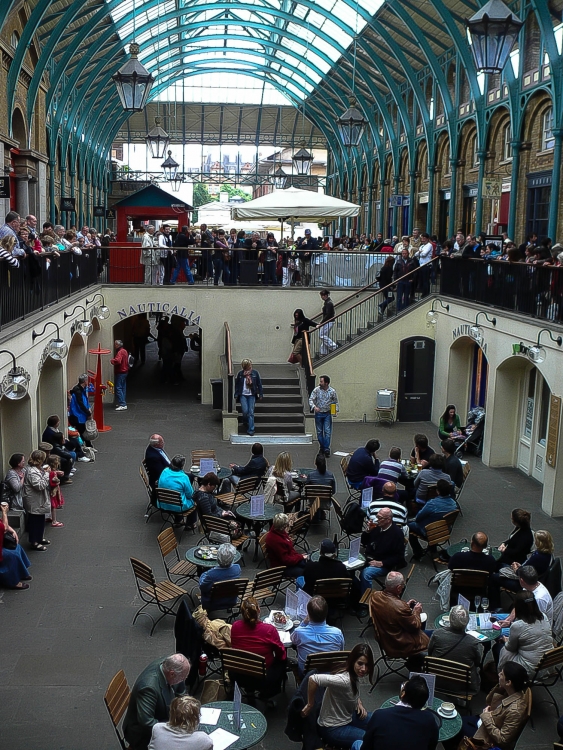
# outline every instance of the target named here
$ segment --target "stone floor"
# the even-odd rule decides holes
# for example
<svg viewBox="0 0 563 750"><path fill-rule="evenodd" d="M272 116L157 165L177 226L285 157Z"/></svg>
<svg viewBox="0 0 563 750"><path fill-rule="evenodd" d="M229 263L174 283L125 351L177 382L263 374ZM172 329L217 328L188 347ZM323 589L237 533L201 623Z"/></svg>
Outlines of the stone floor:
<svg viewBox="0 0 563 750"><path fill-rule="evenodd" d="M147 525L143 516L147 500L137 471L150 433L159 431L165 438L169 455L198 448L215 448L221 463L246 462L249 446L232 446L221 441L220 414L199 403L199 366L193 353L184 362L185 381L179 386L161 386L154 352L150 352L146 365L135 370L128 379L128 411L115 413L108 407L105 420L114 428L97 439L98 459L93 465L80 465L73 484L65 489L66 507L59 513L66 527L47 531L52 543L47 553L31 552L33 581L28 592L0 591L0 747L16 750L99 750L119 747L103 704L103 694L112 676L122 667L131 685L147 662L174 651L171 617L160 623L151 639L147 617L130 626L138 605L129 557L136 556L153 566L159 578L164 574L156 540L160 525L154 517ZM562 553L563 519L550 519L540 510L540 485L514 470L490 470L476 460L463 499L464 515L455 526L455 540L484 528L494 544L502 541L510 530L510 510L517 505L532 511L534 528L548 528L556 538L556 554ZM401 425L385 428L370 425L335 422L332 450L352 450L373 436L381 439L383 456L394 443L410 450L413 432L427 431L433 445L437 445L436 430L431 424ZM555 709L539 702L543 691L536 691L535 731L527 727L518 748L551 749L555 734ZM262 747L284 750L294 746L283 733L286 706L293 689L292 680L278 702L278 710L265 710L270 727ZM429 563L419 564L409 586L410 595L422 601L431 621L439 611L426 584L433 572ZM390 676L364 701L370 711L397 692L398 680ZM295 466L311 466L316 445L291 446ZM349 615L344 622L347 648L359 641L361 629L357 619ZM345 499L337 457L331 457L329 465L339 479L339 498ZM327 534L325 524L313 529L317 542ZM246 573L253 577L252 553L246 553ZM194 537L185 534L181 549L193 545ZM278 450L268 445L266 456L272 462ZM483 706L484 694L477 695L474 712Z"/></svg>

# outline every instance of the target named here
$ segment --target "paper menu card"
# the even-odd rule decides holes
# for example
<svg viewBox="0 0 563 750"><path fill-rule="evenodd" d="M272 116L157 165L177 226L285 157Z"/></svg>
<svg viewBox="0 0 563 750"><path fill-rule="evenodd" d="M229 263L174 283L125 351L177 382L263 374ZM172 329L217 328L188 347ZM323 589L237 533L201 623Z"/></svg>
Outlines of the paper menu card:
<svg viewBox="0 0 563 750"><path fill-rule="evenodd" d="M464 597L460 594L458 596L458 605L462 606L469 614L470 607L470 603L469 600Z"/></svg>
<svg viewBox="0 0 563 750"><path fill-rule="evenodd" d="M372 501L373 497L373 487L369 487L362 490L361 507L364 509L369 509L369 506Z"/></svg>
<svg viewBox="0 0 563 750"><path fill-rule="evenodd" d="M471 636L480 641L484 641L487 640L487 636L475 630L467 630L466 633Z"/></svg>
<svg viewBox="0 0 563 750"><path fill-rule="evenodd" d="M478 621L480 630L492 630L493 625L490 619L491 616L490 613L482 613L477 617Z"/></svg>
<svg viewBox="0 0 563 750"><path fill-rule="evenodd" d="M291 633L288 631L278 631L278 634L280 638L280 640L284 646L288 646L291 645Z"/></svg>
<svg viewBox="0 0 563 750"><path fill-rule="evenodd" d="M307 616L307 606L308 602L312 597L300 588L297 595L298 599L297 616L304 618Z"/></svg>
<svg viewBox="0 0 563 750"><path fill-rule="evenodd" d="M221 709L204 706L202 706L200 710L200 723L210 725L216 725L219 719L221 713Z"/></svg>
<svg viewBox="0 0 563 750"><path fill-rule="evenodd" d="M265 495L263 494L261 495L257 495L251 496L250 501L250 516L253 517L264 516Z"/></svg>
<svg viewBox="0 0 563 750"><path fill-rule="evenodd" d="M215 473L215 463L214 459L200 459L200 476L205 476L208 472Z"/></svg>
<svg viewBox="0 0 563 750"><path fill-rule="evenodd" d="M348 561L351 563L359 559L360 549L361 537L356 538L351 540L350 543L349 556Z"/></svg>
<svg viewBox="0 0 563 750"><path fill-rule="evenodd" d="M221 728L218 728L208 735L213 743L213 750L225 750L225 749L239 740L238 736Z"/></svg>
<svg viewBox="0 0 563 750"><path fill-rule="evenodd" d="M286 596L285 611L287 615L293 618L297 617L298 609L298 596L295 592L290 589L286 589Z"/></svg>
<svg viewBox="0 0 563 750"><path fill-rule="evenodd" d="M477 616L474 614L470 614L469 617L468 623L466 627L466 632L472 631L476 631L478 629Z"/></svg>

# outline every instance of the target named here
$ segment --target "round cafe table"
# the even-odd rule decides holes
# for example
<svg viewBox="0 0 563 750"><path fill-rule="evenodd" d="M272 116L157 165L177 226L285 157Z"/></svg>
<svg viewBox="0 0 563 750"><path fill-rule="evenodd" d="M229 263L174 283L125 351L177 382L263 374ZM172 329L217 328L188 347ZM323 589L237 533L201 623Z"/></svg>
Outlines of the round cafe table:
<svg viewBox="0 0 563 750"><path fill-rule="evenodd" d="M231 476L233 471L228 467L221 467L217 473L218 479L222 480ZM195 478L199 480L200 476L200 471L192 471L191 468L187 475L193 484Z"/></svg>
<svg viewBox="0 0 563 750"><path fill-rule="evenodd" d="M188 549L185 553L185 559L191 563L197 566L199 575L206 570L213 568L217 565L217 559L209 560L204 560L195 555L195 552L202 546L219 546L219 544L208 544L206 545L199 545ZM232 563L237 563L241 558L241 553L237 550Z"/></svg>
<svg viewBox="0 0 563 750"><path fill-rule="evenodd" d="M500 630L493 629L489 630L483 630L479 628L476 628L476 631L486 637L486 640L481 640L477 641L485 645L489 644L492 642L497 640L501 635L502 631ZM442 625L441 621L444 615L443 614L436 617L434 623L434 629L449 629L449 625ZM469 614L475 614L474 612Z"/></svg>
<svg viewBox="0 0 563 750"><path fill-rule="evenodd" d="M241 723L240 730L235 730L232 717L233 711L233 701L218 701L205 704L206 708L218 708L222 711L216 725L199 724L199 730L211 734L217 729L222 729L234 734L238 735L239 739L229 746L229 750L245 750L258 744L266 734L267 728L267 721L264 715L255 708L244 703L241 704Z"/></svg>
<svg viewBox="0 0 563 750"><path fill-rule="evenodd" d="M264 515L254 516L250 515L251 503L247 501L237 506L235 510L236 515L248 523L252 528L255 534L255 550L253 558L254 563L258 560L259 537L260 537L264 526L271 523L275 515L279 513L284 513L283 505L266 503L264 505Z"/></svg>
<svg viewBox="0 0 563 750"><path fill-rule="evenodd" d="M339 548L338 553L338 559L343 562L348 561L349 557L349 548ZM316 549L311 555L311 560L314 562L318 561L320 556L320 550ZM358 557L358 560L365 564L365 556L360 553Z"/></svg>
<svg viewBox="0 0 563 750"><path fill-rule="evenodd" d="M439 730L439 741L441 742L453 738L460 730L462 726L462 719L457 710L455 716L451 718L446 718L436 715L438 722L442 721ZM380 707L382 709L389 708L397 704L399 700L399 696L394 696L383 703ZM432 708L434 712L440 707L443 702L441 699L434 697Z"/></svg>

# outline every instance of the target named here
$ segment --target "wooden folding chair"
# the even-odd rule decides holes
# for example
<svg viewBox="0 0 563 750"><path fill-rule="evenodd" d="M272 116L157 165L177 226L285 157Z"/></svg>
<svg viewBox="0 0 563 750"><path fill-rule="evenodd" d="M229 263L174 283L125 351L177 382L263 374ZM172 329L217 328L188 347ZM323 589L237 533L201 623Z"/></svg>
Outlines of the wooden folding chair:
<svg viewBox="0 0 563 750"><path fill-rule="evenodd" d="M434 558L434 554L440 549L449 544L453 523L460 511L455 510L442 519L429 524L425 528L425 536L422 536L411 530L410 534L418 539L427 543L427 545L422 554L421 559L426 555L430 553L434 570L438 572ZM445 519L450 516L455 516L453 522Z"/></svg>
<svg viewBox="0 0 563 750"><path fill-rule="evenodd" d="M203 515L200 519L204 534L199 541L198 546L205 540L212 542L210 535L215 532L229 537L231 543L235 548L240 549L249 540L248 536L243 535L235 539L232 538L233 531L229 519L213 516Z"/></svg>
<svg viewBox="0 0 563 750"><path fill-rule="evenodd" d="M351 651L334 651L332 652L322 652L309 654L306 659L304 670L304 674L314 669L318 673L331 673L344 667Z"/></svg>
<svg viewBox="0 0 563 750"><path fill-rule="evenodd" d="M308 551L310 547L306 538L312 521L313 514L310 512L303 512L292 525L289 531L289 535L293 542L295 548L301 549Z"/></svg>
<svg viewBox="0 0 563 750"><path fill-rule="evenodd" d="M457 505L461 515L463 515L462 508L461 509L460 499L463 493L466 486L467 479L471 471L471 466L469 461L462 461L463 477L462 486L455 493L454 499Z"/></svg>
<svg viewBox="0 0 563 750"><path fill-rule="evenodd" d="M372 625L374 633L374 638L380 650L380 655L375 662L376 678L369 692L373 691L380 680L391 674L403 677L406 669L408 675L407 662L407 658L399 654L393 655L387 654L381 641L380 632L377 621L372 619ZM380 663L385 664L385 671L380 676ZM399 664L397 667L397 661Z"/></svg>
<svg viewBox="0 0 563 750"><path fill-rule="evenodd" d="M191 465L199 467L200 465L201 459L212 459L216 462L216 453L214 449L210 449L206 450L191 450Z"/></svg>
<svg viewBox="0 0 563 750"><path fill-rule="evenodd" d="M169 527L160 533L157 538L158 543L166 573L168 578L171 582L183 585L190 580L197 583L199 578L197 567L188 561L180 559L178 544L174 531ZM193 603L193 599L190 592L188 595Z"/></svg>
<svg viewBox="0 0 563 750"><path fill-rule="evenodd" d="M274 568L268 568L265 570L257 573L254 579L249 585L246 592L245 597L252 596L258 600L259 604L266 606L270 610L275 601L283 579L285 568L282 566Z"/></svg>
<svg viewBox="0 0 563 750"><path fill-rule="evenodd" d="M188 595L187 591L169 580L165 580L157 583L151 567L141 561L134 558L129 558L132 567L139 596L144 603L135 616L132 623L133 626L141 614L149 616L153 623L150 635L151 637L157 624L167 615L176 616L173 608L183 595ZM161 614L156 621L149 612L143 611L151 605L155 605Z"/></svg>
<svg viewBox="0 0 563 750"><path fill-rule="evenodd" d="M158 510L153 502L153 491L150 485L147 471L145 461L143 460L140 465L139 470L140 476L144 486L147 496L147 500L148 500L144 516L146 520L145 523L147 523L152 515L158 511Z"/></svg>
<svg viewBox="0 0 563 750"><path fill-rule="evenodd" d="M556 714L559 718L560 714L557 702L550 688L554 687L561 678L563 667L563 646L559 646L545 652L541 658L529 683L530 688L539 687L543 688L548 694L550 698L550 702L555 706Z"/></svg>
<svg viewBox="0 0 563 750"><path fill-rule="evenodd" d="M120 728L120 724L129 703L131 692L123 670L120 670L112 679L104 695L104 702L110 717L113 726L122 750L127 750L128 746Z"/></svg>
<svg viewBox="0 0 563 750"><path fill-rule="evenodd" d="M315 582L314 591L314 595L320 595L327 601L329 608L329 612L336 612L341 623L345 611L348 607L352 584L351 578L331 578L329 579L319 579Z"/></svg>
<svg viewBox="0 0 563 750"><path fill-rule="evenodd" d="M217 496L217 500L224 506L232 509L241 504L250 500L251 496L256 493L258 487L262 480L262 478L252 476L254 477L245 477L241 478L234 491L229 493L225 493Z"/></svg>
<svg viewBox="0 0 563 750"><path fill-rule="evenodd" d="M212 585L209 598L209 603L205 608L208 613L219 611L225 611L230 612L226 621L232 621L239 613L240 606L248 588L249 580L245 579L232 579L216 582ZM231 601L236 603L225 606L224 601Z"/></svg>
<svg viewBox="0 0 563 750"><path fill-rule="evenodd" d="M474 609L474 595L487 595L489 577L489 573L486 571L466 569L454 569L452 572L450 598L450 607L457 603L458 596L459 592L469 599L471 605Z"/></svg>
<svg viewBox="0 0 563 750"><path fill-rule="evenodd" d="M191 528L194 532L197 525L197 510L195 506L184 512L181 495L178 491L167 489L157 487L155 491L156 495L156 504L163 520L161 532L168 523L172 527L178 523L177 518L182 518L184 528ZM166 509L161 506L164 504L172 507Z"/></svg>
<svg viewBox="0 0 563 750"><path fill-rule="evenodd" d="M343 542L343 541L347 541L349 547L350 542L353 538L358 536L360 534L351 534L342 527L342 522L344 515L344 511L338 500L332 496L331 500L333 508L335 513L336 519L340 529L341 535L338 541L339 544ZM345 508L349 505L347 501Z"/></svg>
<svg viewBox="0 0 563 750"><path fill-rule="evenodd" d="M329 485L305 485L304 489L305 507L306 510L318 497L320 504L319 509L328 515L328 525L330 530L331 525L332 509L332 487Z"/></svg>
<svg viewBox="0 0 563 750"><path fill-rule="evenodd" d="M236 681L243 693L252 697L256 690L260 691L261 685L264 681L266 677L266 669L265 658L256 654L242 650L230 648L221 649L221 656L223 673L228 672L232 684ZM285 671L284 675L280 683L280 693L285 687L285 683L287 678Z"/></svg>
<svg viewBox="0 0 563 750"><path fill-rule="evenodd" d="M348 455L341 458L340 465L342 472L345 484L348 494L348 501L361 502L362 493L361 489L356 489L350 485L347 476L347 471L348 465L352 454L348 454Z"/></svg>
<svg viewBox="0 0 563 750"><path fill-rule="evenodd" d="M427 656L424 659L424 663L423 672L435 675L436 679L435 691L442 695L446 695L452 698L465 701L470 715L471 715L471 702L472 698L471 689L471 667L461 663L447 659L435 657Z"/></svg>

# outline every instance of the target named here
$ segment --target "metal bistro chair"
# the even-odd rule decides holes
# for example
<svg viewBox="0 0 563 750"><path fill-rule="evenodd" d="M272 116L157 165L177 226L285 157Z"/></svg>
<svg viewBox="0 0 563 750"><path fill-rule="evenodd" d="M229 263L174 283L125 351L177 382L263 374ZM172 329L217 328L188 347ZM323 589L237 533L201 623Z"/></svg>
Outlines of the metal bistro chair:
<svg viewBox="0 0 563 750"><path fill-rule="evenodd" d="M222 505L231 509L245 502L249 501L252 495L257 493L256 491L263 478L251 476L253 477L242 477L233 492L217 495L217 499Z"/></svg>
<svg viewBox="0 0 563 750"><path fill-rule="evenodd" d="M452 569L450 600L450 607L457 603L458 595L461 592L470 602L472 607L474 607L474 596L480 594L486 596L488 588L489 573L486 571L466 569Z"/></svg>
<svg viewBox="0 0 563 750"><path fill-rule="evenodd" d="M191 450L191 465L199 467L201 459L212 459L216 462L216 453L214 449L207 450Z"/></svg>
<svg viewBox="0 0 563 750"><path fill-rule="evenodd" d="M334 651L332 652L322 652L309 654L306 659L304 673L305 674L314 669L317 673L322 674L332 673L345 666L348 657L351 651Z"/></svg>
<svg viewBox="0 0 563 750"><path fill-rule="evenodd" d="M232 579L213 583L210 593L210 602L205 608L208 613L219 611L225 611L229 612L227 622L232 621L239 613L240 606L248 588L249 580L245 578L241 579ZM235 601L235 604L226 606L224 604L225 601Z"/></svg>
<svg viewBox="0 0 563 750"><path fill-rule="evenodd" d="M210 536L213 532L230 537L230 543L236 548L242 550L242 546L249 541L250 537L243 535L235 539L232 536L233 532L229 519L213 516L203 515L200 520L204 534L197 543L200 544L205 540L211 542ZM244 561L241 557L242 564L244 565Z"/></svg>
<svg viewBox="0 0 563 750"><path fill-rule="evenodd" d="M282 566L274 568L269 568L256 574L254 580L250 583L245 596L252 596L257 599L260 604L265 606L270 610L275 601L281 586L285 568Z"/></svg>
<svg viewBox="0 0 563 750"><path fill-rule="evenodd" d="M466 486L467 479L471 471L471 466L469 461L462 461L463 475L463 479L462 486L455 493L454 499L457 505L462 516L463 514L461 507L460 500Z"/></svg>
<svg viewBox="0 0 563 750"><path fill-rule="evenodd" d="M314 517L318 511L320 506L320 499L316 498L307 511L303 511L302 513L293 524L289 532L290 537L293 541L294 547L302 549L306 551L310 548L306 537Z"/></svg>
<svg viewBox="0 0 563 750"><path fill-rule="evenodd" d="M183 518L185 528L190 527L194 533L197 526L197 510L195 506L184 512L181 496L178 491L167 489L157 487L155 491L157 508L160 513L163 520L161 532L168 523L172 527L179 522L175 519ZM172 509L163 509L160 504L165 504L172 507ZM187 523L189 519L192 523Z"/></svg>
<svg viewBox="0 0 563 750"><path fill-rule="evenodd" d="M530 682L530 688L541 687L546 690L550 698L549 702L553 704L555 708L557 717L561 716L557 701L550 689L561 679L563 667L563 646L559 646L545 652L541 658L537 666L534 674ZM547 674L541 674L545 670L550 670Z"/></svg>
<svg viewBox="0 0 563 750"><path fill-rule="evenodd" d="M423 672L436 675L436 681L435 692L445 695L458 700L464 700L471 716L471 702L472 698L471 689L471 667L461 663L452 660L436 657L426 656L424 660Z"/></svg>
<svg viewBox="0 0 563 750"><path fill-rule="evenodd" d="M153 501L153 491L150 485L147 471L145 461L143 460L140 465L139 470L140 476L146 491L148 500L144 516L146 520L145 523L147 523L152 515L159 511Z"/></svg>
<svg viewBox="0 0 563 750"><path fill-rule="evenodd" d="M106 707L119 742L123 750L127 750L128 746L119 725L128 706L130 698L131 692L123 670L120 670L112 679L104 695L104 702Z"/></svg>
<svg viewBox="0 0 563 750"><path fill-rule="evenodd" d="M410 533L418 539L427 543L420 559L422 560L425 555L430 554L434 570L438 572L434 558L434 554L438 551L438 548L442 548L449 543L453 526L459 515L460 511L456 510L445 515L443 519L429 524L425 528L425 537L411 531Z"/></svg>
<svg viewBox="0 0 563 750"><path fill-rule="evenodd" d="M362 495L362 489L356 489L350 485L347 476L347 470L351 455L350 453L346 456L342 457L340 464L345 484L348 494L348 500L360 503Z"/></svg>
<svg viewBox="0 0 563 750"><path fill-rule="evenodd" d="M333 494L331 485L304 485L305 510L318 498L320 502L319 510L325 512L328 516L328 528L331 529L332 507L332 496Z"/></svg>
<svg viewBox="0 0 563 750"><path fill-rule="evenodd" d="M393 656L387 654L382 644L378 625L376 621L372 619L372 624L375 640L378 645L380 652L379 658L375 661L376 677L374 683L370 689L370 693L374 690L378 682L390 674L394 674L401 677L405 677L404 670L408 673L407 664L407 658L398 654ZM379 666L382 661L385 666L385 671L380 676L380 668Z"/></svg>
<svg viewBox="0 0 563 750"><path fill-rule="evenodd" d="M149 616L153 623L150 633L152 637L156 625L167 615L175 616L174 607L181 597L188 594L186 590L167 579L157 583L151 567L138 559L130 558L139 596L142 601L143 605L136 614L132 622L132 626L141 614ZM151 605L156 606L160 613L160 617L155 621L150 613L143 611Z"/></svg>
<svg viewBox="0 0 563 750"><path fill-rule="evenodd" d="M252 698L255 692L260 690L261 684L266 680L266 668L265 657L244 650L229 648L221 649L221 656L223 673L228 672L232 683L236 681L240 689L247 697ZM280 692L285 689L285 684L288 677L284 671L284 675L280 683Z"/></svg>
<svg viewBox="0 0 563 750"><path fill-rule="evenodd" d="M341 624L345 612L348 607L352 584L351 578L331 578L329 579L319 579L315 582L314 591L314 595L320 595L327 601L329 609L329 615L333 613L337 613L337 618Z"/></svg>
<svg viewBox="0 0 563 750"><path fill-rule="evenodd" d="M331 499L332 505L334 509L335 515L340 529L341 535L338 541L339 544L343 542L343 541L347 541L349 547L349 545L351 540L359 535L358 533L350 533L344 529L342 525L342 521L344 516L344 512L350 501L348 501L343 509L339 502L336 498L332 497Z"/></svg>
<svg viewBox="0 0 563 750"><path fill-rule="evenodd" d="M172 528L167 528L158 535L157 539L167 577L171 582L183 585L188 581L197 583L199 578L197 567L188 561L180 559L178 544L175 534ZM193 605L193 599L190 592L188 595Z"/></svg>

